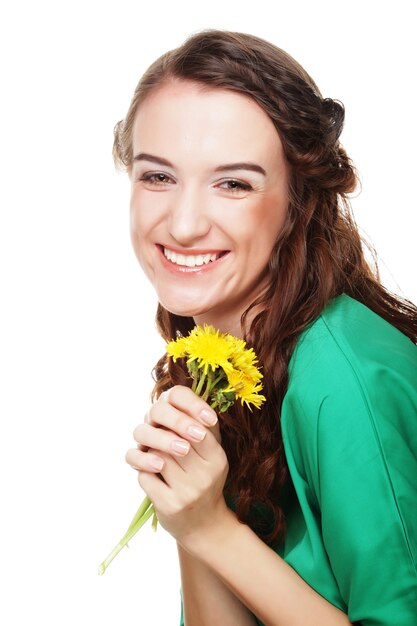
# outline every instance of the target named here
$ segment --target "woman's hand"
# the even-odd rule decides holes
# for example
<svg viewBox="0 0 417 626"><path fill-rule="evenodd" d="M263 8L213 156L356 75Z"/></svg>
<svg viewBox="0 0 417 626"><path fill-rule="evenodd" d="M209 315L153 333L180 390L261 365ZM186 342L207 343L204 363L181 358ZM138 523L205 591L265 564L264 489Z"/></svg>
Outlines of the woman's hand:
<svg viewBox="0 0 417 626"><path fill-rule="evenodd" d="M160 523L180 543L191 535L221 521L222 517L228 510L223 495L223 490L228 471L228 462L224 451L220 444L220 433L215 412L188 387L176 386L162 394L158 401L151 407L145 417L145 422L137 427L134 432L137 448L129 450L126 455L126 461L135 469L139 470L139 483L154 505Z"/></svg>

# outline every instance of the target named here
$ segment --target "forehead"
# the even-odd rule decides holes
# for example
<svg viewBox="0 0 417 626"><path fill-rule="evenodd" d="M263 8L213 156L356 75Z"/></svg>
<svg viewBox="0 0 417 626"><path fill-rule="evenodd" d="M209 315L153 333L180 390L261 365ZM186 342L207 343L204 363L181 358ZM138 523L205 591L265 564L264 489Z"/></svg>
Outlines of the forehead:
<svg viewBox="0 0 417 626"><path fill-rule="evenodd" d="M133 151L172 150L210 156L220 151L222 158L229 158L233 160L236 156L248 158L282 158L282 145L277 131L271 119L261 107L250 97L227 89L212 88L190 81L180 81L176 80L162 85L150 93L138 108L133 128Z"/></svg>

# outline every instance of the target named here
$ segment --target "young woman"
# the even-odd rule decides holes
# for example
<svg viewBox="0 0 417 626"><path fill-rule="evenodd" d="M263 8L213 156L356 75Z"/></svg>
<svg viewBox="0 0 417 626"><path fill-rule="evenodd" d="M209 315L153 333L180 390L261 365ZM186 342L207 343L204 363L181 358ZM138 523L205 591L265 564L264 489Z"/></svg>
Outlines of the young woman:
<svg viewBox="0 0 417 626"><path fill-rule="evenodd" d="M115 160L126 167L131 180L131 238L137 258L158 293L158 328L166 341L205 323L245 339L255 350L263 367L265 406L252 414L238 404L220 418L188 388L182 368L163 357L156 366L155 401L134 433L137 447L127 452L126 461L139 471L139 483L153 502L161 524L177 541L182 580L183 618L185 626L247 626L261 623L271 626L342 626L348 624L414 626L417 622L417 309L409 302L388 293L366 261L357 228L349 212L347 196L357 185L353 166L339 142L345 111L340 103L322 96L314 82L289 55L259 37L213 30L197 34L153 63L140 81L125 119L115 127Z"/></svg>

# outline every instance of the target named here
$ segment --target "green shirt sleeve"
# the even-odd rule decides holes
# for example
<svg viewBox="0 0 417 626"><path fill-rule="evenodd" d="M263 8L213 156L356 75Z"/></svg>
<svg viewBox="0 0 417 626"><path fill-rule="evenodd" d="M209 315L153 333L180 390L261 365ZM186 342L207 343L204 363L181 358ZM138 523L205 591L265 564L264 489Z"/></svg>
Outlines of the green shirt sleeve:
<svg viewBox="0 0 417 626"><path fill-rule="evenodd" d="M318 497L321 511L323 542L342 596L347 606L351 621L361 620L362 624L392 624L410 626L417 623L416 522L417 516L417 461L405 436L407 429L390 419L388 414L398 417L402 401L400 388L395 396L381 392L386 402L385 407L386 417L382 418L376 406L369 403L365 390L359 385L350 389L349 398L328 398L323 401L319 415L317 436L318 456Z"/></svg>
<svg viewBox="0 0 417 626"><path fill-rule="evenodd" d="M284 436L289 464L301 511L290 522L289 534L301 538L287 554L287 559L312 587L348 613L350 620L368 626L417 626L417 349L404 335L357 303L345 301L345 307L325 313L300 346L285 414ZM341 597L331 587L331 576Z"/></svg>

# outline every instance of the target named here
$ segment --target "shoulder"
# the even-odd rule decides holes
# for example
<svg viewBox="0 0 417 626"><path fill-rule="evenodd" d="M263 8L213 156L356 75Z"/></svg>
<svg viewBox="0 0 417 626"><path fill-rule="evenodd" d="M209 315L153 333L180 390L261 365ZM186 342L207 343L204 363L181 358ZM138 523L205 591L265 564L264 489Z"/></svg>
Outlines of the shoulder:
<svg viewBox="0 0 417 626"><path fill-rule="evenodd" d="M410 366L415 368L417 364L417 346L394 326L362 304L346 295L342 295L331 301L315 323L310 327L311 333L307 332L305 345L308 349L309 338L313 341L316 334L321 337L327 337L325 348L335 347L340 357L349 362L352 367L360 368L371 361L382 364L389 363L405 373L410 371Z"/></svg>
<svg viewBox="0 0 417 626"><path fill-rule="evenodd" d="M365 306L346 295L333 299L316 321L300 336L290 363L288 393L290 397L294 393L303 404L311 404L316 407L328 396L336 394L349 397L352 389L360 387L364 391L372 392L376 385L380 391L387 379L401 381L413 389L417 388L417 346L401 332Z"/></svg>
<svg viewBox="0 0 417 626"><path fill-rule="evenodd" d="M300 337L290 363L288 389L282 406L282 420L283 438L295 443L295 452L307 447L317 452L317 439L324 428L327 440L349 438L355 432L357 437L368 443L379 437L386 439L392 429L417 438L417 347L405 335L365 306L344 294L333 300L317 319ZM312 458L311 463L316 464L316 459Z"/></svg>

